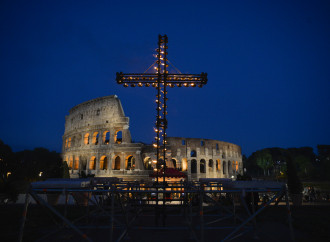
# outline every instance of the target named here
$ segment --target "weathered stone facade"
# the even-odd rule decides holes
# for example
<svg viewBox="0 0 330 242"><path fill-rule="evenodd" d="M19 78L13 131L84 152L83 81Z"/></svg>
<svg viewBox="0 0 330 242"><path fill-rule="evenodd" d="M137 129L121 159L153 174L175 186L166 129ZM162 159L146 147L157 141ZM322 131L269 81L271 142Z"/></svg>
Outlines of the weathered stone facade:
<svg viewBox="0 0 330 242"><path fill-rule="evenodd" d="M65 131L63 138L62 156L64 161L68 163L71 177L78 177L83 170L86 174L94 174L101 177L118 177L130 180L149 179L149 175L155 167L156 153L155 149L151 145L147 145L140 143L132 143L129 128L129 118L125 116L121 103L117 96L113 95L94 99L83 103L76 106L70 110L65 122ZM189 180L195 180L199 178L228 178L234 176L238 173L242 173L242 163L241 148L237 145L221 141L205 139L186 138L176 137L167 137L168 146L166 156L167 166L176 168L186 173Z"/></svg>

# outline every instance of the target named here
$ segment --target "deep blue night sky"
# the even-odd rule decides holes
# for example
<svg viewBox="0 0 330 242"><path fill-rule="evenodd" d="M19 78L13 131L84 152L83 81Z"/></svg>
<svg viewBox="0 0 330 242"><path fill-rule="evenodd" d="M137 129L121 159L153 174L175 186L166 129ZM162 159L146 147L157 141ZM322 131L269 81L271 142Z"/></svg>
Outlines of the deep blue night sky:
<svg viewBox="0 0 330 242"><path fill-rule="evenodd" d="M153 128L155 117L155 90L151 88L124 88L115 83L115 72L143 72L156 60L153 56L159 34L167 34L169 38L169 60L183 73L208 73L209 83L203 88L179 88L169 89L168 136L177 136L216 139L241 145L244 154L249 155L256 150L268 147L294 147L311 146L315 148L317 144L330 144L330 1L128 1L17 1L9 0L0 2L0 47L1 61L0 68L1 94L0 139L12 147L14 151L43 147L60 152L65 119L70 108L84 101L103 96L116 94L121 100L126 116L130 116L130 128L133 140L151 143L154 137Z"/></svg>

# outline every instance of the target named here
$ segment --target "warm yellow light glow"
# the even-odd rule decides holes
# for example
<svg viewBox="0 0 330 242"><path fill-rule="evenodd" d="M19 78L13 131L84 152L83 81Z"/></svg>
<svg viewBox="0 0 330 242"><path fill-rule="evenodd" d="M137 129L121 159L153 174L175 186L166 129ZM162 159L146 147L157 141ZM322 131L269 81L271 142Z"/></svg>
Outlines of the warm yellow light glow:
<svg viewBox="0 0 330 242"><path fill-rule="evenodd" d="M10 174L11 176L11 172L7 172L7 179Z"/></svg>
<svg viewBox="0 0 330 242"><path fill-rule="evenodd" d="M157 161L155 160L151 161L154 163L157 163Z"/></svg>
<svg viewBox="0 0 330 242"><path fill-rule="evenodd" d="M39 177L41 177L43 173L44 172L39 172Z"/></svg>

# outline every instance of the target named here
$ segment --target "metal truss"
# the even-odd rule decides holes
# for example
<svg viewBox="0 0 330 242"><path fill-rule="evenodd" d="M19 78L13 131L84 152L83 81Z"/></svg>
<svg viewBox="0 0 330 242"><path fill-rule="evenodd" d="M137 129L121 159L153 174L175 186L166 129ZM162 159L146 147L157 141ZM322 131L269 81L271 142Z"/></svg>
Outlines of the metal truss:
<svg viewBox="0 0 330 242"><path fill-rule="evenodd" d="M158 47L156 50L156 73L131 73L125 74L121 72L115 74L117 83L122 85L125 87L153 87L157 89L156 101L157 105L156 109L157 113L155 125L155 130L156 134L154 146L156 149L157 163L156 167L157 171L156 179L158 183L159 170L163 168L163 181L165 184L166 164L166 144L167 146L166 138L167 136L166 131L168 123L166 118L167 114L167 87L201 87L207 84L207 73L195 74L172 74L168 72L169 62L167 57L168 53L167 51L168 47L168 39L167 35L159 35L158 40Z"/></svg>
<svg viewBox="0 0 330 242"><path fill-rule="evenodd" d="M257 186L248 188L229 186L220 182L193 182L169 183L163 191L159 184L132 182L116 182L109 184L93 185L83 188L36 188L32 186L27 194L18 241L22 241L30 196L40 205L44 207L62 222L47 234L43 234L38 241L44 241L65 231L70 230L74 231L75 239L91 241L120 241L133 235L138 231L157 231L161 230L176 231L188 231L188 236L195 241L207 241L207 234L211 231L221 231L222 236L217 240L230 241L248 233L258 235L258 226L256 218L263 210L270 206L277 206L280 201L286 205L290 234L290 238L294 240L287 189L285 184L269 188L265 187L261 188ZM41 194L53 194L75 197L75 204L70 205L66 201L62 210L57 206L49 204ZM165 198L160 198L159 202L163 201L167 209L167 216L163 218L163 226L159 226L160 211L154 208L158 197L165 194ZM256 193L267 193L270 197L269 201L255 207L253 199ZM70 220L68 216L68 210L78 205L84 212L80 216ZM101 240L99 234L104 234ZM143 236L149 236L146 232Z"/></svg>

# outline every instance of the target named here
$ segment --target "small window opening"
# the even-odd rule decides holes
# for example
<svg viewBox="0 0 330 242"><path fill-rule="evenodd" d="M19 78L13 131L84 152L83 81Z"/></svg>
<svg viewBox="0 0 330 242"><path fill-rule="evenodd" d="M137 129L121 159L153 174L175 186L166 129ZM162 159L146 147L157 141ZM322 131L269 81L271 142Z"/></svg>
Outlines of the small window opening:
<svg viewBox="0 0 330 242"><path fill-rule="evenodd" d="M108 161L107 163L107 157L106 156L102 156L100 160L100 164L99 169L102 170L107 170L107 165Z"/></svg>
<svg viewBox="0 0 330 242"><path fill-rule="evenodd" d="M88 145L89 143L89 133L86 133L84 137L84 144Z"/></svg>
<svg viewBox="0 0 330 242"><path fill-rule="evenodd" d="M127 159L127 165L126 169L128 170L135 169L135 158L133 156L129 156Z"/></svg>
<svg viewBox="0 0 330 242"><path fill-rule="evenodd" d="M117 144L121 144L122 142L122 131L117 131L115 137L115 143Z"/></svg>
<svg viewBox="0 0 330 242"><path fill-rule="evenodd" d="M100 114L100 109L98 109L96 113L97 116L101 115Z"/></svg>
<svg viewBox="0 0 330 242"><path fill-rule="evenodd" d="M191 152L191 157L196 157L196 152L197 151L193 150Z"/></svg>
<svg viewBox="0 0 330 242"><path fill-rule="evenodd" d="M96 157L94 156L92 156L90 160L89 169L91 170L95 170L96 166Z"/></svg>
<svg viewBox="0 0 330 242"><path fill-rule="evenodd" d="M115 159L115 161L113 167L114 170L120 170L120 165L121 161L119 156L118 155Z"/></svg>
<svg viewBox="0 0 330 242"><path fill-rule="evenodd" d="M104 131L103 134L103 143L105 144L109 144L110 138L110 132L108 131Z"/></svg>
<svg viewBox="0 0 330 242"><path fill-rule="evenodd" d="M200 161L200 171L201 173L205 173L206 172L205 165L205 160L203 159L201 160Z"/></svg>
<svg viewBox="0 0 330 242"><path fill-rule="evenodd" d="M182 140L182 145L186 145L186 141L184 140Z"/></svg>
<svg viewBox="0 0 330 242"><path fill-rule="evenodd" d="M201 141L201 146L204 146L205 144L205 142L203 141Z"/></svg>
<svg viewBox="0 0 330 242"><path fill-rule="evenodd" d="M74 168L74 170L78 170L79 168L79 157L75 157Z"/></svg>
<svg viewBox="0 0 330 242"><path fill-rule="evenodd" d="M96 145L98 144L99 137L99 133L98 132L94 132L93 137L92 143Z"/></svg>
<svg viewBox="0 0 330 242"><path fill-rule="evenodd" d="M192 161L191 159L191 173L193 174L197 173L197 162L194 158Z"/></svg>

